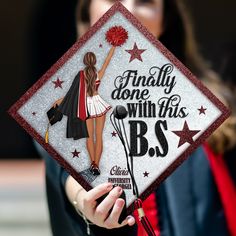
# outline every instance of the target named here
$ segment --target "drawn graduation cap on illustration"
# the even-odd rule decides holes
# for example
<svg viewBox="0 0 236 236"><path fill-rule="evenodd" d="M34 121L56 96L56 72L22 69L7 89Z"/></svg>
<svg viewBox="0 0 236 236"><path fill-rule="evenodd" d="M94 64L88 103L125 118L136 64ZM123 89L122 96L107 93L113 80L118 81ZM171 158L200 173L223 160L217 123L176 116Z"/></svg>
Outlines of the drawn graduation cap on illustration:
<svg viewBox="0 0 236 236"><path fill-rule="evenodd" d="M126 196L127 213L130 213L136 206L141 209L141 202L136 199L144 200L167 177L228 117L229 113L223 104L177 59L119 2L116 2L90 30L84 35L48 71L17 103L12 106L9 112L30 135L38 141L83 187L88 190L103 182L110 182L123 188ZM45 135L48 125L49 128L45 140Z"/></svg>

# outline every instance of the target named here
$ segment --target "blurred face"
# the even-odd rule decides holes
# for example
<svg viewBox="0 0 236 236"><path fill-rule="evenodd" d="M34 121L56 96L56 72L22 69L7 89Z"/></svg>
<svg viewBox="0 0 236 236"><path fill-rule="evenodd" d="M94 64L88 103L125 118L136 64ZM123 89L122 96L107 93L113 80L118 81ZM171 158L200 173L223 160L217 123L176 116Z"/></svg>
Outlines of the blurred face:
<svg viewBox="0 0 236 236"><path fill-rule="evenodd" d="M126 8L149 30L155 37L159 37L161 35L162 31L163 8L163 0L125 0L121 1ZM91 20L90 25L93 25L110 7L114 4L116 0L93 0L91 1L90 10L90 18ZM79 32L82 33L84 32Z"/></svg>

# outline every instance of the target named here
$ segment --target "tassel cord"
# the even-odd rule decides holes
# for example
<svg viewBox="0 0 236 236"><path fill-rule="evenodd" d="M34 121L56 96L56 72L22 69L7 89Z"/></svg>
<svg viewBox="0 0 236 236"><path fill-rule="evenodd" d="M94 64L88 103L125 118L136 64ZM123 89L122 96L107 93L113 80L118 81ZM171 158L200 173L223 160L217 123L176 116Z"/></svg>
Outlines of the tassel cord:
<svg viewBox="0 0 236 236"><path fill-rule="evenodd" d="M133 188L133 193L136 197L134 204L135 209L137 209L140 221L148 235L149 236L156 236L156 235L147 217L146 216L142 207L142 201L139 197L138 188L134 177L133 168L133 157L128 140L123 120L122 118L121 124L122 122L122 127L118 119L118 126L117 124L113 112L110 116L110 120L120 139L122 143L125 152L128 170L131 177ZM123 138L122 129L123 127L123 129L124 137ZM130 164L129 161L129 156L130 158ZM129 155L128 153L129 150Z"/></svg>
<svg viewBox="0 0 236 236"><path fill-rule="evenodd" d="M114 116L113 112L110 116L110 120L119 137L121 141L125 152L127 165L128 171L130 175L133 188L133 193L136 197L137 199L139 195L138 194L138 188L134 178L133 171L131 170L128 158L128 153L126 147L126 146L122 133L119 122L118 121L118 126L114 117ZM113 121L112 119L113 117Z"/></svg>

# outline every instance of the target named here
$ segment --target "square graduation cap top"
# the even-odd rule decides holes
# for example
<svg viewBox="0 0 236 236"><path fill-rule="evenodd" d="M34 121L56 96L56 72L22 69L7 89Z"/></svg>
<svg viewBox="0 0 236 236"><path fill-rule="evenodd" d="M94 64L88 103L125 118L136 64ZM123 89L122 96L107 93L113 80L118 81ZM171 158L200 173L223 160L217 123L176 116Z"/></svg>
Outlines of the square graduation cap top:
<svg viewBox="0 0 236 236"><path fill-rule="evenodd" d="M92 26L88 32L79 39L47 72L41 79L37 82L10 108L9 112L30 135L34 138L87 190L107 181L124 188L128 211L131 211L135 199L134 192L134 182L130 173L134 176L140 198L143 200L194 151L228 116L229 112L221 102L179 61L120 3L116 2L102 17L99 21ZM59 119L49 125L48 115L56 101L59 106L56 110ZM90 64L94 54L97 62L95 66L96 70L86 68L84 61L85 54ZM100 173L90 167L91 163L96 158ZM91 133L91 126L95 127Z"/></svg>

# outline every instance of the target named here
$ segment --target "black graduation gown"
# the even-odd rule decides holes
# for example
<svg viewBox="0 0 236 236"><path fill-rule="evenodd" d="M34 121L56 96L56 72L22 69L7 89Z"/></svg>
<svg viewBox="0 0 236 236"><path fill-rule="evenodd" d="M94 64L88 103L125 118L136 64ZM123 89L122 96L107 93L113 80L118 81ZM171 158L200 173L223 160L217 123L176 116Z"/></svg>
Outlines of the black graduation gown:
<svg viewBox="0 0 236 236"><path fill-rule="evenodd" d="M78 103L78 99L80 87L80 73L79 71L77 75L76 75L70 88L63 100L61 104L59 105L58 109L60 112L68 117L67 122L67 132L66 137L68 138L72 138L75 140L89 137L87 128L86 123L86 121L82 120L81 119L77 117Z"/></svg>

